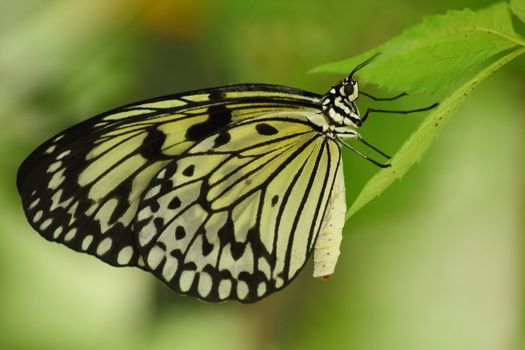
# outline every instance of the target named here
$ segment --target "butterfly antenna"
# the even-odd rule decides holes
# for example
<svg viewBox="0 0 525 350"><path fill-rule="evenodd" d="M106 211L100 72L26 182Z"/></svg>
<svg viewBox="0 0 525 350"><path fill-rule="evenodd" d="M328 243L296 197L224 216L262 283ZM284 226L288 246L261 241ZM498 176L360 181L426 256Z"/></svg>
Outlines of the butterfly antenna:
<svg viewBox="0 0 525 350"><path fill-rule="evenodd" d="M351 72L349 75L350 78L358 71L366 66L375 60L380 54L380 51L356 66Z"/></svg>

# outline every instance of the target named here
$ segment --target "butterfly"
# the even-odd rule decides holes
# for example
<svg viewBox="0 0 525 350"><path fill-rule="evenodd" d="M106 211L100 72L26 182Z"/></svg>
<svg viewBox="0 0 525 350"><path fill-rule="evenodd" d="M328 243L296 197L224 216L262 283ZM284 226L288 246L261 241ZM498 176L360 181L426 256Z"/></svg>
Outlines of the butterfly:
<svg viewBox="0 0 525 350"><path fill-rule="evenodd" d="M176 292L212 302L234 300L244 303L255 302L289 285L313 254L314 277L327 277L333 273L339 256L346 208L341 146L346 146L379 166L386 166L370 158L345 141L356 140L387 156L361 138L357 130L372 111L397 112L369 109L362 117L355 103L360 94L354 73L372 61L374 57L357 66L349 76L322 95L283 86L260 84L240 84L200 90L152 99L113 109L71 127L39 146L19 167L17 185L27 219L33 228L47 240L61 243L74 250L92 255L113 266L134 266L150 272ZM360 92L376 101L381 99Z"/></svg>

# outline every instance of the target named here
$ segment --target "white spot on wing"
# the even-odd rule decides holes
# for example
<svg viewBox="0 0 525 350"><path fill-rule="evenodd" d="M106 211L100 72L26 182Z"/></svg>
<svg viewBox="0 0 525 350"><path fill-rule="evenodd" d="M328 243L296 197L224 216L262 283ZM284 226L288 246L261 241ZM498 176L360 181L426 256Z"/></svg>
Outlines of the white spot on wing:
<svg viewBox="0 0 525 350"><path fill-rule="evenodd" d="M75 236L77 232L77 228L71 228L66 234L64 238L64 241L68 242L72 240Z"/></svg>
<svg viewBox="0 0 525 350"><path fill-rule="evenodd" d="M53 145L51 146L48 148L47 148L45 152L49 154L53 152L55 150L56 146L57 145Z"/></svg>
<svg viewBox="0 0 525 350"><path fill-rule="evenodd" d="M227 279L222 279L224 280L221 280L218 287L218 291L219 297L220 299L224 299L228 297L230 295L231 291L232 284L231 280Z"/></svg>
<svg viewBox="0 0 525 350"><path fill-rule="evenodd" d="M165 251L159 247L158 246L154 246L149 252L148 256L147 257L147 263L149 267L153 270L157 268L160 263L165 256Z"/></svg>
<svg viewBox="0 0 525 350"><path fill-rule="evenodd" d="M123 247L118 254L117 261L118 264L120 265L124 265L128 264L131 259L133 255L133 247L129 246L125 246L127 247Z"/></svg>
<svg viewBox="0 0 525 350"><path fill-rule="evenodd" d="M194 279L195 275L195 271L185 270L181 273L181 275L179 281L179 286L182 292L186 292L190 289Z"/></svg>
<svg viewBox="0 0 525 350"><path fill-rule="evenodd" d="M237 295L240 300L241 300L245 299L248 294L249 291L248 286L245 281L239 280L237 282Z"/></svg>
<svg viewBox="0 0 525 350"><path fill-rule="evenodd" d="M33 209L40 201L40 198L35 199L31 204L30 203L29 209Z"/></svg>
<svg viewBox="0 0 525 350"><path fill-rule="evenodd" d="M48 173L53 173L61 167L62 163L61 161L58 161L51 164L50 165L47 170Z"/></svg>
<svg viewBox="0 0 525 350"><path fill-rule="evenodd" d="M52 222L53 221L52 218L47 218L49 219L44 220L42 224L40 226L40 230L44 230L47 229Z"/></svg>
<svg viewBox="0 0 525 350"><path fill-rule="evenodd" d="M150 189L146 194L144 198L146 200L155 196L160 192L161 186L160 184Z"/></svg>
<svg viewBox="0 0 525 350"><path fill-rule="evenodd" d="M53 238L56 239L61 235L63 231L63 227L62 226L58 226L60 227L57 227L53 233Z"/></svg>
<svg viewBox="0 0 525 350"><path fill-rule="evenodd" d="M48 184L48 188L54 190L58 188L62 183L65 179L65 178L63 175L65 168L63 168L55 173L54 173L50 180Z"/></svg>
<svg viewBox="0 0 525 350"><path fill-rule="evenodd" d="M262 282L258 284L257 290L257 294L259 297L263 296L266 292L267 289L266 284L267 283Z"/></svg>
<svg viewBox="0 0 525 350"><path fill-rule="evenodd" d="M109 237L107 237L101 241L97 247L96 254L100 256L101 256L108 252L110 249L112 245L112 239Z"/></svg>
<svg viewBox="0 0 525 350"><path fill-rule="evenodd" d="M167 281L171 281L173 278L177 270L178 266L178 260L170 256L166 256L166 261L163 267L162 274L162 275L166 280Z"/></svg>
<svg viewBox="0 0 525 350"><path fill-rule="evenodd" d="M211 290L213 281L211 277L208 273L204 272L200 272L199 277L198 287L198 291L201 297L206 298L209 294Z"/></svg>
<svg viewBox="0 0 525 350"><path fill-rule="evenodd" d="M71 150L67 150L63 152L56 157L57 160L60 160L66 156L71 153Z"/></svg>
<svg viewBox="0 0 525 350"><path fill-rule="evenodd" d="M41 210L40 210L34 215L33 220L33 222L36 223L41 219L43 215L43 211Z"/></svg>
<svg viewBox="0 0 525 350"><path fill-rule="evenodd" d="M82 242L82 243L81 247L84 251L88 249L91 244L93 240L93 235L89 235L85 236Z"/></svg>

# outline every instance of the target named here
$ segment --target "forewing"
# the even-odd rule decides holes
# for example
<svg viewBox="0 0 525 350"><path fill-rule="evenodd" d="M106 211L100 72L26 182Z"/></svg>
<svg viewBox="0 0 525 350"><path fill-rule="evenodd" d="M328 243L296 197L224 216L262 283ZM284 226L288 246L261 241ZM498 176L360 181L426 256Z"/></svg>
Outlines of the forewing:
<svg viewBox="0 0 525 350"><path fill-rule="evenodd" d="M321 225L340 159L339 146L332 140L326 137L301 114L283 113L240 122L226 131L214 134L198 143L162 169L150 183L141 201L134 229L138 237L139 246L148 268L174 291L214 302L229 299L247 303L254 302L287 285L303 267L311 252Z"/></svg>
<svg viewBox="0 0 525 350"><path fill-rule="evenodd" d="M283 87L266 85L235 85L154 99L119 108L90 119L67 130L41 145L23 163L18 172L17 183L26 216L35 230L48 240L62 243L75 250L91 254L112 265L119 266L143 266L130 225L136 214L140 196L155 174L192 145L236 122L263 114L288 110L306 111L317 110L318 95Z"/></svg>

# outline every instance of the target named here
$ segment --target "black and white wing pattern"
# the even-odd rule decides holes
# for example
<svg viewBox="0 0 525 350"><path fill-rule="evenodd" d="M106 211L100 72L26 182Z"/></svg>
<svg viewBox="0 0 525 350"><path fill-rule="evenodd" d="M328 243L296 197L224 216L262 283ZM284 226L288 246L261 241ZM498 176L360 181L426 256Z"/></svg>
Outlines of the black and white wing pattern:
<svg viewBox="0 0 525 350"><path fill-rule="evenodd" d="M272 85L251 85L245 84L208 89L154 99L118 108L85 121L59 134L36 149L22 164L17 175L17 186L21 196L25 213L32 227L48 240L61 243L77 251L93 255L114 266L144 266L131 228L143 192L147 187L150 191L156 187L149 183L154 176L159 181L159 171L174 168L178 156L197 143L205 145L203 140L232 125L246 119L288 111L307 113L319 111L320 100L318 95L300 90ZM216 144L224 142L227 134L221 132Z"/></svg>
<svg viewBox="0 0 525 350"><path fill-rule="evenodd" d="M326 213L330 197L341 162L339 145L308 119L308 113L288 111L268 114L240 121L228 128L214 132L182 153L173 161L168 163L155 175L142 195L133 229L138 236L138 244L147 268L176 292L190 295L208 301L236 300L245 303L254 302L286 286L299 272L312 252Z"/></svg>

